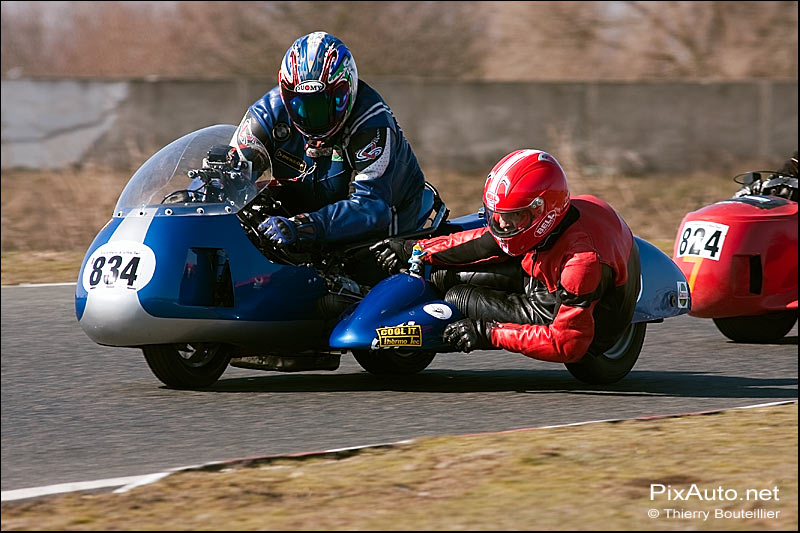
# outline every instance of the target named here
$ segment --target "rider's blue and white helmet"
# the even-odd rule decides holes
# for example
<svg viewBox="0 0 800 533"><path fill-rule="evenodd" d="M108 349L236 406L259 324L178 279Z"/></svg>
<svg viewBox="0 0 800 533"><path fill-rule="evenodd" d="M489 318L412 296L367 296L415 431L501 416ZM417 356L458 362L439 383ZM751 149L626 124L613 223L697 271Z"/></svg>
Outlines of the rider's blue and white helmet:
<svg viewBox="0 0 800 533"><path fill-rule="evenodd" d="M285 54L279 74L279 81L281 98L290 118L297 129L306 137L316 140L325 140L338 132L354 107L357 92L358 78L355 60L347 47L337 38L325 32L314 32L297 39Z"/></svg>

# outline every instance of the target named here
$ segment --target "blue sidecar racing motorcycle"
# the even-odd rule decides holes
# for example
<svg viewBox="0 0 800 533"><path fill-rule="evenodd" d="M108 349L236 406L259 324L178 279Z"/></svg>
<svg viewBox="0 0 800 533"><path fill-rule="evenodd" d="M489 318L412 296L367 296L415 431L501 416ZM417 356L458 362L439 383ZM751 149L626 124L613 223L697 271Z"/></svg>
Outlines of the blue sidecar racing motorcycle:
<svg viewBox="0 0 800 533"><path fill-rule="evenodd" d="M137 170L123 190L109 222L99 232L85 255L77 281L75 305L77 319L84 332L99 345L140 348L153 374L168 387L187 389L204 388L215 384L228 366L287 372L337 369L342 355L351 352L359 364L370 373L383 375L414 374L424 370L438 353L455 351L441 339L445 326L462 317L457 309L444 301L427 278L431 267L417 274L403 273L366 283L349 274L369 252L367 243L290 253L270 245L254 228L268 215L287 214L277 196L275 179L255 180L246 164L233 169L223 156L236 126L215 125L187 134L158 151ZM580 362L566 365L574 376L587 383L611 383L624 377L635 363L641 349L647 324L689 312L690 302L687 281L672 260L648 242L637 238L642 264L642 288L632 324L618 344L604 353L588 353ZM481 211L448 221L448 211L434 187L427 183L417 231L406 238L445 234L486 225Z"/></svg>

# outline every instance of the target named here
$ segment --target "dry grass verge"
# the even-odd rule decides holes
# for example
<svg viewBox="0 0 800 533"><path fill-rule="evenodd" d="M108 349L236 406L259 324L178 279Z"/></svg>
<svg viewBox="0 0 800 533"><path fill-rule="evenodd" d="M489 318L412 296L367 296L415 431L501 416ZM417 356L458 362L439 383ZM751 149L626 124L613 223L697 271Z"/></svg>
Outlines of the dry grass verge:
<svg viewBox="0 0 800 533"><path fill-rule="evenodd" d="M232 464L212 470L183 472L124 494L72 494L33 501L2 504L2 530L600 530L797 530L797 403L713 414L471 436L424 438L390 449L371 448L343 457L317 457ZM651 495L651 485L662 485L707 499L669 500L674 491Z"/></svg>
<svg viewBox="0 0 800 533"><path fill-rule="evenodd" d="M2 269L2 285L13 285L25 283L76 282L85 251L14 251L2 253L2 261L0 265Z"/></svg>
<svg viewBox="0 0 800 533"><path fill-rule="evenodd" d="M2 251L85 251L101 227L111 218L114 205L131 174L117 171L88 170L84 171L67 170L63 171L3 171L0 182L2 202L1 216Z"/></svg>

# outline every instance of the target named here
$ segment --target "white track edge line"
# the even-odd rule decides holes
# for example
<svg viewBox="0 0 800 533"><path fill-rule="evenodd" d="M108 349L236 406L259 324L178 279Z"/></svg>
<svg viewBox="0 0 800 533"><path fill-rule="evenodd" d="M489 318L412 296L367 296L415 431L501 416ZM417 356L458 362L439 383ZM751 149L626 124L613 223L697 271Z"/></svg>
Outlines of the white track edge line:
<svg viewBox="0 0 800 533"><path fill-rule="evenodd" d="M3 502L29 498L62 493L98 489L139 483L159 474L149 474L145 475L121 477L82 482L64 483L46 486L4 491L0 494L0 500ZM167 473L162 473L161 477L167 476Z"/></svg>
<svg viewBox="0 0 800 533"><path fill-rule="evenodd" d="M59 283L22 283L14 285L4 285L0 286L2 288L29 288L57 286L72 286L76 285L76 282L61 282Z"/></svg>
<svg viewBox="0 0 800 533"><path fill-rule="evenodd" d="M173 473L186 470L197 469L219 464L234 463L242 459L224 461L214 461L198 465L179 467L162 472L150 474L106 479L85 482L65 483L40 487L4 491L0 492L0 501L4 502L62 493L113 487L120 487L112 493L125 493L134 488L156 482ZM797 399L751 405L679 414L657 415L624 419L610 419L525 428L493 432L469 434L471 436L497 434L530 430L560 428L602 423L635 420L647 421L653 418L666 417L675 417L719 413L731 410L738 410L777 406L798 403ZM412 443L417 439L406 439L397 442L330 449L322 451L258 457L247 459L248 460L287 458L320 455L368 448ZM451 435L453 438L466 435Z"/></svg>

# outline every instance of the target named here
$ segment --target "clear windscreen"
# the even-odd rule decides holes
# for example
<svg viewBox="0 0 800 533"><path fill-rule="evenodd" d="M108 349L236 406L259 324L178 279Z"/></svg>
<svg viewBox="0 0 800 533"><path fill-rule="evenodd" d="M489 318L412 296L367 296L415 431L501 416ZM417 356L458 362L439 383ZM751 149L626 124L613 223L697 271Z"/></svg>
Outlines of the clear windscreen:
<svg viewBox="0 0 800 533"><path fill-rule="evenodd" d="M257 184L248 163L235 169L221 165L209 164L205 161L211 146L229 144L236 129L234 125L214 125L192 132L174 141L160 150L146 161L134 174L122 192L114 210L114 216L120 216L132 209L172 204L176 207L208 205L226 207L225 212L237 212L258 194L261 183ZM180 210L176 210L174 214L180 214Z"/></svg>

